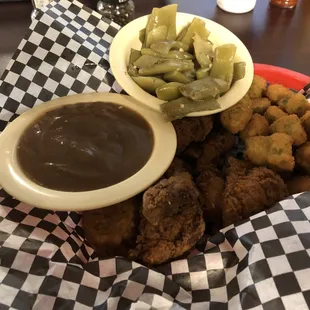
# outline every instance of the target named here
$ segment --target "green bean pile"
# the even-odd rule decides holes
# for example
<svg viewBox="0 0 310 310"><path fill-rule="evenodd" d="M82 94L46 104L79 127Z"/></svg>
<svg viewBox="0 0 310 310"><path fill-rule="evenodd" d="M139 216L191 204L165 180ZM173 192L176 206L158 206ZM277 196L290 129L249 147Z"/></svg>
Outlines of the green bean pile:
<svg viewBox="0 0 310 310"><path fill-rule="evenodd" d="M210 32L206 29L204 21L195 17L192 22L185 27L177 37L176 26L177 5L173 4L160 8L154 8L145 29L141 30L139 36L142 46L140 51L133 49L131 51L128 68L128 73L132 78L142 89L166 102L161 105L161 109L167 120L173 120L181 118L193 112L218 109L220 106L216 99L228 91L233 83L245 77L245 62L235 63L236 46L232 44L227 44L215 47L209 39Z"/></svg>

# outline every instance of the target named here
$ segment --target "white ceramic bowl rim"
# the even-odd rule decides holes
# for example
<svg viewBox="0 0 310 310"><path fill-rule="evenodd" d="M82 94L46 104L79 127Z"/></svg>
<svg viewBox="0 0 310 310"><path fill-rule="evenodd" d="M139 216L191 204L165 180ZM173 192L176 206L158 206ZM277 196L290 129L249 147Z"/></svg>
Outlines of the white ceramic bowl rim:
<svg viewBox="0 0 310 310"><path fill-rule="evenodd" d="M42 104L26 112L20 116L5 129L0 136L0 184L7 192L17 199L25 203L46 209L54 210L79 211L98 208L112 205L133 197L147 188L163 175L171 163L174 157L176 149L176 135L172 124L164 121L160 114L149 110L128 96L108 93L92 93L69 96L53 100ZM145 166L135 174L129 178L119 183L109 187L92 191L76 192L68 192L58 191L42 187L27 178L19 166L16 156L16 150L20 137L28 126L36 119L46 112L67 104L83 103L84 102L109 102L122 105L131 109L145 118L153 130L154 138L154 146L152 154Z"/></svg>
<svg viewBox="0 0 310 310"><path fill-rule="evenodd" d="M151 95L138 86L131 78L127 72L127 67L131 48L138 49L142 48L139 39L139 31L145 27L147 23L149 15L134 20L122 28L118 33L111 44L109 56L111 69L117 81L124 90L131 96L148 107L156 111L160 111L160 105L163 101ZM216 110L191 113L187 116L198 116L211 115L222 111L234 105L246 94L250 87L254 76L254 65L250 54L243 42L234 34L226 28L215 22L196 15L177 12L177 28L178 32L187 24L197 17L205 21L206 27L211 33L209 38L216 46L229 43L237 45L236 62L241 61L246 62L246 74L244 79L235 82L230 90L218 100L222 108Z"/></svg>

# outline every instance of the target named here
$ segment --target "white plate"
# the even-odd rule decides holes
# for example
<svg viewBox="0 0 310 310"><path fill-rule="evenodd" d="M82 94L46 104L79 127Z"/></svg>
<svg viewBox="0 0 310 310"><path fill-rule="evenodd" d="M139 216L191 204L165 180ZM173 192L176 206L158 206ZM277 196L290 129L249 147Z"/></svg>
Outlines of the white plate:
<svg viewBox="0 0 310 310"><path fill-rule="evenodd" d="M164 122L160 114L147 109L132 98L116 94L104 93L93 93L89 94L74 95L53 100L34 108L23 114L10 124L6 128L0 136L0 184L7 192L17 199L27 204L46 209L56 210L79 211L99 208L112 205L133 197L147 188L163 175L172 161L174 157L176 149L176 136L175 131L171 123ZM129 178L119 183L109 187L97 190L81 192L67 192L48 189L37 184L28 179L19 166L16 154L16 150L21 136L26 128L36 119L41 115L49 111L64 105L79 103L85 102L109 102L121 105L130 108L145 118L153 130L154 140L154 146L152 154L145 166L135 174Z"/></svg>
<svg viewBox="0 0 310 310"><path fill-rule="evenodd" d="M130 52L131 48L141 50L141 45L139 38L139 31L147 26L148 16L144 16L135 20L128 24L120 30L114 39L111 46L109 56L111 69L117 81L124 90L131 96L150 108L156 111L160 111L160 105L163 101L149 94L139 87L131 78L127 72L127 65L129 61ZM244 79L237 81L225 95L218 99L221 109L191 113L189 116L201 116L214 114L222 111L234 105L246 94L252 83L254 72L252 59L250 53L240 39L227 29L219 24L207 19L194 15L183 13L177 13L177 31L180 32L186 25L192 21L195 16L205 21L206 27L211 33L209 38L216 46L229 43L237 45L236 62L243 61L246 63L246 74Z"/></svg>

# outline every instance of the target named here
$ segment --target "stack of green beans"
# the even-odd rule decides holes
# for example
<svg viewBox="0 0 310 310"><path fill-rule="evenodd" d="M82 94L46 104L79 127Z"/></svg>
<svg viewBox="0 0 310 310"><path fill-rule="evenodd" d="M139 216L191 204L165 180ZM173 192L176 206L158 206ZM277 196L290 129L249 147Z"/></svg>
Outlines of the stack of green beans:
<svg viewBox="0 0 310 310"><path fill-rule="evenodd" d="M161 105L161 110L167 120L179 119L190 113L217 109L221 108L216 99L228 91L234 82L245 77L245 62L235 62L236 46L232 44L227 44L215 47L209 39L210 32L206 29L204 20L196 18L182 30L178 37L176 31L176 23L177 5L173 4L160 8L154 8L145 29L141 30L139 36L142 46L140 51L132 49L128 67L128 72L131 77L142 89L166 102Z"/></svg>

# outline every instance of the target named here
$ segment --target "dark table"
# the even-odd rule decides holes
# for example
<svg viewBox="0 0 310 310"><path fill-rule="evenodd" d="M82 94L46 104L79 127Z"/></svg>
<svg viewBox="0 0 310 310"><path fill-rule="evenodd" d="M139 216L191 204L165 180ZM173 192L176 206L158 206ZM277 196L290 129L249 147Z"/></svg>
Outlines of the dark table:
<svg viewBox="0 0 310 310"><path fill-rule="evenodd" d="M179 11L200 15L213 20L221 24L229 29L233 32L245 43L253 57L254 62L270 64L288 68L305 74L310 75L310 0L300 0L298 5L294 10L282 9L269 5L269 0L258 0L254 11L244 14L231 14L223 11L217 7L215 0L135 0L136 6L136 17L150 13L152 7L157 6L162 6L171 3L179 3ZM32 6L30 2L13 2L11 3L0 3L0 74L2 73L7 64L31 22L30 17ZM93 9L97 1L83 0L81 0Z"/></svg>

